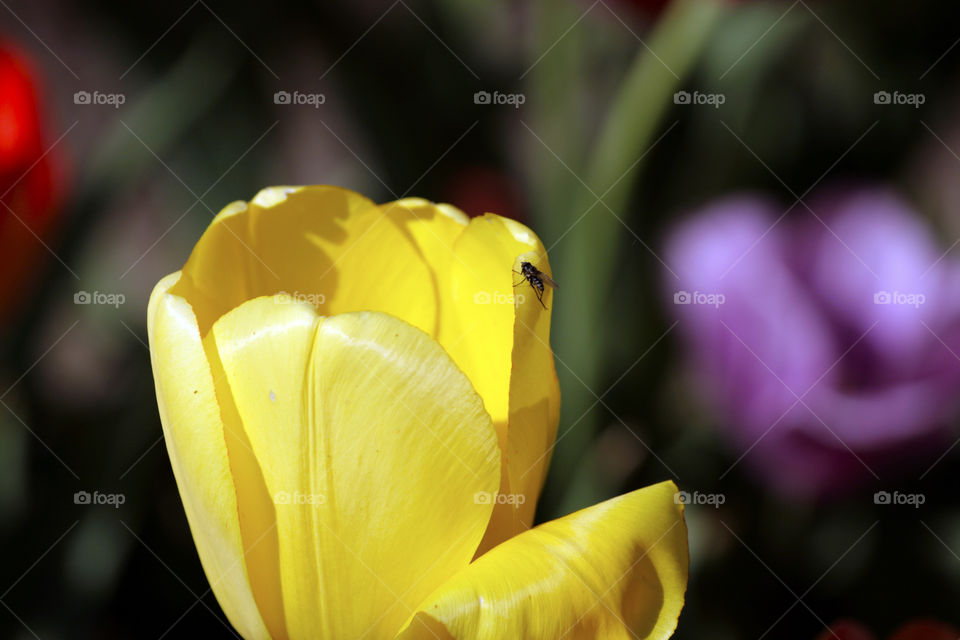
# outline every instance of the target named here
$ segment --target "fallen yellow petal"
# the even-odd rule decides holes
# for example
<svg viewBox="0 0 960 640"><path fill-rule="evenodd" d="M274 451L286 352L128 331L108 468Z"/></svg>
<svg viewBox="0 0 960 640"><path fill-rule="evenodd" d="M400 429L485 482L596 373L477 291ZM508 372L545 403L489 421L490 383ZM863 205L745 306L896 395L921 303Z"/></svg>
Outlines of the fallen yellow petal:
<svg viewBox="0 0 960 640"><path fill-rule="evenodd" d="M620 496L525 532L492 549L435 591L421 604L400 637L409 640L441 637L462 640L493 640L503 638L537 640L611 638L664 640L672 635L683 603L688 571L687 535L682 506L674 502L676 486L669 481Z"/></svg>

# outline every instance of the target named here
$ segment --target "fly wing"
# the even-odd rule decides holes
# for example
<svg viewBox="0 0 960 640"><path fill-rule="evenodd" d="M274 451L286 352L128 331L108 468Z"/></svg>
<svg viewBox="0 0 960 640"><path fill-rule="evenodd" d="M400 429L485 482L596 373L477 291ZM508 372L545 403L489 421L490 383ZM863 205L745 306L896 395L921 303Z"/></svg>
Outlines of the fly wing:
<svg viewBox="0 0 960 640"><path fill-rule="evenodd" d="M540 272L539 275L543 282L551 287L555 289L559 289L559 285L551 278L543 272Z"/></svg>

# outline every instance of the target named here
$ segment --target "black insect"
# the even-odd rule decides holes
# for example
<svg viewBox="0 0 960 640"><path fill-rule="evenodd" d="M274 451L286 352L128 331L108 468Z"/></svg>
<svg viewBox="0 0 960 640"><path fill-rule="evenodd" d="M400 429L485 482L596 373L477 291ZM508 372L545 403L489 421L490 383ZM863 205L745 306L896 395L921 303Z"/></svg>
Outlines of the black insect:
<svg viewBox="0 0 960 640"><path fill-rule="evenodd" d="M547 309L542 300L545 284L550 287L555 289L559 288L558 284L550 277L538 269L530 262L525 261L520 263L521 268L520 272L513 271L523 277L530 285L535 292L539 302L544 309ZM517 283L513 286L517 286L522 283Z"/></svg>

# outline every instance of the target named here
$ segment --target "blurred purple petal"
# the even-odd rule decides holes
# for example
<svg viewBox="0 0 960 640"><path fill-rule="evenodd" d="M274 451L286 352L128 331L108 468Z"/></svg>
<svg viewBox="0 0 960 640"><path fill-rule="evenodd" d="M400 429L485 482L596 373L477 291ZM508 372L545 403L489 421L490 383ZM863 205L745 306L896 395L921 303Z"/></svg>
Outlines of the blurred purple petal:
<svg viewBox="0 0 960 640"><path fill-rule="evenodd" d="M695 366L712 401L722 412L735 454L782 491L804 497L846 491L875 479L879 469L928 450L954 415L960 382L960 291L950 276L957 265L942 257L928 230L900 200L884 191L861 188L826 191L788 215L774 203L751 196L732 197L714 203L677 228L668 243L666 259L679 278L668 278L674 310Z"/></svg>

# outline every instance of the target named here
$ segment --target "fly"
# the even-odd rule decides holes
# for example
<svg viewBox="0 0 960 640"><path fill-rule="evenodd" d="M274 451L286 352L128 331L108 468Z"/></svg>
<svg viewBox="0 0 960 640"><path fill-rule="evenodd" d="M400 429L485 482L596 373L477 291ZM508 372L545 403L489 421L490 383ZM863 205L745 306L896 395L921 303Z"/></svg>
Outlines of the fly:
<svg viewBox="0 0 960 640"><path fill-rule="evenodd" d="M555 281L537 268L530 262L525 261L520 263L521 268L520 272L513 271L519 274L528 282L535 293L542 307L547 309L542 300L545 285L555 289L560 288ZM515 286L521 283L516 283Z"/></svg>

